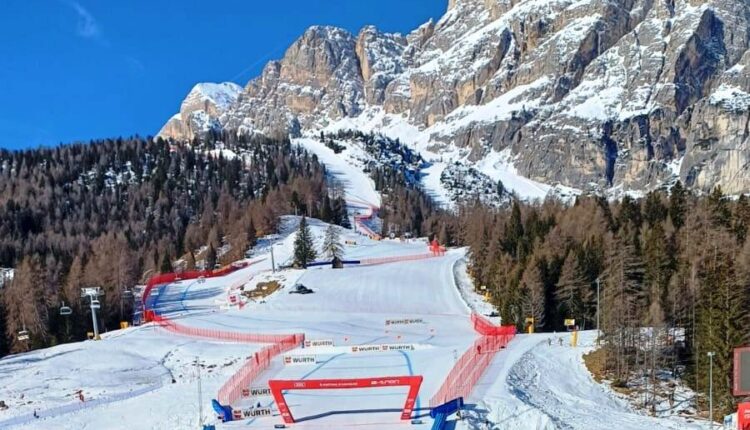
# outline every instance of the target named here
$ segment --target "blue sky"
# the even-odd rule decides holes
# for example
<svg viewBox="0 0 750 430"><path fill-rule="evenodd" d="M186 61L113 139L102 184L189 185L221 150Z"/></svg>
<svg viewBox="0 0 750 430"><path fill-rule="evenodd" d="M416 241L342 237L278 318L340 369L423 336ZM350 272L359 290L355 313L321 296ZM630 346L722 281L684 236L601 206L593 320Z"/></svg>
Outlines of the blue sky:
<svg viewBox="0 0 750 430"><path fill-rule="evenodd" d="M154 134L166 120L178 110L180 102L196 82L233 81L242 85L258 74L268 60L281 57L285 49L310 25L323 24L340 26L355 32L368 23L385 30L406 33L431 18L439 18L447 6L447 0L294 0L275 1L223 0L202 1L194 0L4 0L0 18L0 147L15 149L105 137Z"/></svg>

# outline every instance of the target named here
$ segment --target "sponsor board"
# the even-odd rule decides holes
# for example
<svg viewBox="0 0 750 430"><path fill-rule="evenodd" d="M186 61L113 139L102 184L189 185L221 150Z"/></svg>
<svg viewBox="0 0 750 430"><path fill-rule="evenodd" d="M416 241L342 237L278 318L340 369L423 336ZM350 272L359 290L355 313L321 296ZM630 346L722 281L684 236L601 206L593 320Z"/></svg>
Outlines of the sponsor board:
<svg viewBox="0 0 750 430"><path fill-rule="evenodd" d="M316 364L316 357L312 355L285 355L284 358L284 364L288 366L293 365L309 365Z"/></svg>
<svg viewBox="0 0 750 430"><path fill-rule="evenodd" d="M257 396L267 396L271 395L271 391L270 388L266 387L251 387L250 390L250 395L254 397Z"/></svg>
<svg viewBox="0 0 750 430"><path fill-rule="evenodd" d="M234 420L241 420L249 418L259 417L264 416L271 416L273 412L271 408L251 408L249 409L233 409L232 413Z"/></svg>
<svg viewBox="0 0 750 430"><path fill-rule="evenodd" d="M386 326L397 325L404 325L419 324L423 324L426 322L421 318L417 318L419 319L387 319L385 320L385 324Z"/></svg>
<svg viewBox="0 0 750 430"><path fill-rule="evenodd" d="M313 347L334 346L334 341L332 340L325 339L323 340L305 340L304 345L306 348L311 347Z"/></svg>
<svg viewBox="0 0 750 430"><path fill-rule="evenodd" d="M396 351L412 351L416 350L415 344L379 344L377 345L357 345L350 347L351 353L385 352Z"/></svg>
<svg viewBox="0 0 750 430"><path fill-rule="evenodd" d="M242 397L246 398L251 397L269 396L271 393L270 388L266 387L250 387L252 388L242 389Z"/></svg>

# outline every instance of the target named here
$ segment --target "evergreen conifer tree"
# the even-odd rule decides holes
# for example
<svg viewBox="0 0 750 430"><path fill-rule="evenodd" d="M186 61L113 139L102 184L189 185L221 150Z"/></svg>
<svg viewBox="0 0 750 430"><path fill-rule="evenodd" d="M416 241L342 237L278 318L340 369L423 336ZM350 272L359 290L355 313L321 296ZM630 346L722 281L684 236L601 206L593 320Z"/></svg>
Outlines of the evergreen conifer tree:
<svg viewBox="0 0 750 430"><path fill-rule="evenodd" d="M205 269L212 270L216 264L217 260L217 254L215 249L212 244L210 244L208 249L204 258Z"/></svg>
<svg viewBox="0 0 750 430"><path fill-rule="evenodd" d="M308 263L312 262L316 257L316 252L315 252L313 239L305 216L303 215L300 222L299 227L294 244L294 264L305 269Z"/></svg>
<svg viewBox="0 0 750 430"><path fill-rule="evenodd" d="M343 255L343 246L341 245L339 232L337 228L333 225L329 225L326 231L323 246L323 251L326 257L332 259L336 258L341 259Z"/></svg>

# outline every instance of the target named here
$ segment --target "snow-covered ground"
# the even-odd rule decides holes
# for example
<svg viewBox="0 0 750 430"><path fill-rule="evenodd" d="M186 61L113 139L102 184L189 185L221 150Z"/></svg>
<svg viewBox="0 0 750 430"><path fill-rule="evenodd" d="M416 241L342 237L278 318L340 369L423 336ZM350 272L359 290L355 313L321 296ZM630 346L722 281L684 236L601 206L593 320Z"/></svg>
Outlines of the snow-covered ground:
<svg viewBox="0 0 750 430"><path fill-rule="evenodd" d="M476 337L469 321L470 305L485 313L492 309L473 292L465 273L464 250L453 250L440 258L338 270L326 268L283 271L285 287L262 303L250 303L243 309L219 310L229 287L262 276L271 267L267 254L252 257L256 263L225 278L207 279L205 283L182 281L163 289L157 304L184 325L252 333L305 333L308 339L333 340L335 346L298 349L289 354L314 355L314 365L285 366L278 359L256 385L261 385L270 378L291 379L423 375L425 379L419 396L420 414L453 365L454 357L468 348ZM43 418L44 411L56 406L79 403L73 392L82 388L87 402L135 392L144 387L154 388L145 394L34 422L18 428L111 428L196 429L198 417L198 387L194 362L197 356L201 364L203 412L211 418L210 401L227 378L261 345L242 345L183 337L150 325L107 334L102 342L82 342L0 359L0 396L11 408L0 413L0 421L37 410ZM469 400L469 416L455 428L482 428L477 424L488 418L497 429L693 428L687 421L649 418L631 409L626 402L592 379L582 362L582 354L592 348L593 333L584 333L581 348L547 344L547 338L561 335L521 335L499 354ZM379 429L402 428L397 412L404 405L405 389L290 392L287 398L300 428L347 428L354 425L371 425ZM347 255L386 256L398 251L406 255L425 250L426 243L375 242L358 236L358 245L347 247ZM388 343L413 344L414 350L355 354L344 346ZM277 415L221 425L226 428L269 428L281 422ZM289 287L299 281L315 291L312 295L288 294ZM385 326L385 319L422 318L422 324ZM280 257L291 251L290 234L274 245ZM326 225L312 222L314 235L320 237ZM271 397L252 400L271 406ZM287 218L287 231L291 231L295 218ZM421 417L427 427L432 420Z"/></svg>
<svg viewBox="0 0 750 430"><path fill-rule="evenodd" d="M471 399L477 405L467 422L489 420L495 425L491 428L532 429L692 429L706 428L705 421L700 424L679 418L662 419L650 417L633 410L627 402L604 385L596 383L584 365L582 356L594 348L596 331L581 332L578 348L570 347L570 334L552 334L518 335L509 348L498 355L473 394ZM464 423L457 428L477 428ZM563 346L559 345L559 338L563 338ZM554 340L550 346L548 339Z"/></svg>
<svg viewBox="0 0 750 430"><path fill-rule="evenodd" d="M556 196L564 200L569 200L580 194L580 190L560 185L550 185L541 183L520 175L514 165L514 161L509 148L499 152L491 150L477 163L469 159L469 152L454 147L435 149L433 136L445 134L446 123L440 122L432 127L421 130L409 123L405 117L387 114L379 107L370 107L357 118L344 118L331 124L322 130L328 133L335 133L342 130L356 130L379 133L394 139L399 139L424 157L430 164L428 168L423 170L422 185L426 192L439 203L451 208L455 203L451 197L449 186L441 181L441 175L448 166L447 160L476 168L481 173L495 181L502 181L505 188L524 201L543 200L548 196ZM510 114L511 110L502 97L498 102L502 105L497 109L486 109L489 105L477 107L473 106L459 109L451 114L462 118L451 126L458 124L464 126L485 117ZM309 136L317 136L318 131L310 131ZM316 140L311 138L304 141Z"/></svg>
<svg viewBox="0 0 750 430"><path fill-rule="evenodd" d="M429 428L431 423L426 406L460 355L478 338L470 323L471 309L486 315L493 309L476 294L465 269L465 249L450 250L445 256L336 270L326 267L303 270L287 269L271 274L271 248L278 266L291 261L297 217L283 217L279 234L262 239L251 256L249 266L224 277L176 282L153 292L157 309L185 326L243 333L305 333L307 340L331 340L334 346L298 348L287 354L315 357L310 364L285 366L280 356L253 386L262 386L269 379L306 379L420 375L424 377L415 414L424 422L417 428ZM45 429L198 429L200 404L206 422L222 428L271 428L282 421L279 414L221 425L215 417L210 404L221 386L263 344L240 344L187 337L150 325L105 334L103 340L74 343L0 359L0 397L10 408L0 411L0 428ZM677 418L659 419L643 416L605 387L594 381L583 364L582 354L592 348L592 333L582 335L582 347L548 346L547 339L558 335L520 335L498 354L467 402L467 418L454 426L459 429L480 429L488 419L494 429L677 429L696 427ZM293 427L336 429L358 427L396 430L410 424L398 420L406 396L405 388L288 392L288 404L299 422ZM347 198L378 206L379 200L368 177L348 161L312 139L299 142L316 154L342 182ZM374 241L351 231L342 231L346 259L407 256L427 253L426 241ZM243 308L227 307L229 290L270 279L278 280L284 287L262 301L250 302ZM408 350L381 352L352 352L351 345L407 344ZM327 224L310 219L312 234L320 247ZM311 295L288 294L296 282L315 290ZM271 397L254 398L251 403L274 407ZM413 320L408 324L385 324L393 320ZM249 400L233 406L250 407ZM75 393L82 389L84 402Z"/></svg>

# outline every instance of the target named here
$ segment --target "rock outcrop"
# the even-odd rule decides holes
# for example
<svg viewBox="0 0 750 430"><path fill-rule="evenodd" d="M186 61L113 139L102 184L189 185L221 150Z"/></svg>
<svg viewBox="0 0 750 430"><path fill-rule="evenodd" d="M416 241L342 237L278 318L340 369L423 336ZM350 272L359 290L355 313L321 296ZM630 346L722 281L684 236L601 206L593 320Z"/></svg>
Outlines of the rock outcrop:
<svg viewBox="0 0 750 430"><path fill-rule="evenodd" d="M347 124L408 139L429 156L479 161L499 152L510 153L516 172L532 180L582 189L647 190L665 186L679 178L690 187L706 191L718 185L730 193L750 192L750 155L748 137L750 114L750 4L743 0L450 0L446 13L439 21L426 23L407 35L383 33L370 25L356 35L331 27L313 27L291 46L281 60L269 63L260 76L252 81L235 97L226 97L227 104L211 102L191 94L160 134L175 138L189 138L202 131L221 128L246 133L300 133Z"/></svg>

